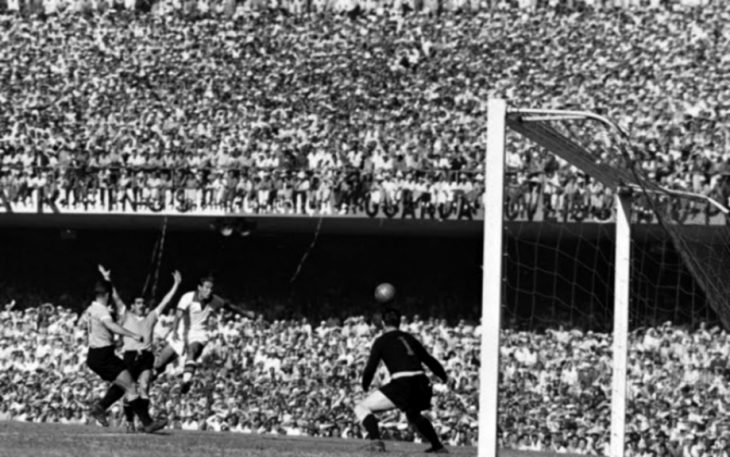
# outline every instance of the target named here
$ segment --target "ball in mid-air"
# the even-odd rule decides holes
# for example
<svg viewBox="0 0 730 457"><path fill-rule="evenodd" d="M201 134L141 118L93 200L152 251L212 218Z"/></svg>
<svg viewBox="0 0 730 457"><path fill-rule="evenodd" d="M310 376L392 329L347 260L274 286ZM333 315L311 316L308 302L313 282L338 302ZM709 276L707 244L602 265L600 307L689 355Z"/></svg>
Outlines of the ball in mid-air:
<svg viewBox="0 0 730 457"><path fill-rule="evenodd" d="M385 304L393 300L395 296L396 291L393 285L389 283L381 283L376 287L374 296L377 302Z"/></svg>

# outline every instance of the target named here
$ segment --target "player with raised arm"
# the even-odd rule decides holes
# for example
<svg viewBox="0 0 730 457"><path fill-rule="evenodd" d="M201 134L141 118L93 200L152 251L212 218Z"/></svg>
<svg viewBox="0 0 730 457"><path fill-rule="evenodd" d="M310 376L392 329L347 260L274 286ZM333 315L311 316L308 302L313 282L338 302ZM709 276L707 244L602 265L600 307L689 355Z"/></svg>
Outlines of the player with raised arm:
<svg viewBox="0 0 730 457"><path fill-rule="evenodd" d="M115 322L108 308L112 287L109 281L97 283L94 289L95 299L78 319L87 326L89 346L86 365L104 380L112 383L104 397L92 406L90 415L105 428L109 426L106 416L106 411L119 397L119 389L123 389L123 394L127 402L143 424L143 432L152 433L164 427L165 423L151 420L147 411L146 405L139 396L134 382L124 363L115 353L114 334L122 335L140 343L144 341L143 335L127 330Z"/></svg>
<svg viewBox="0 0 730 457"><path fill-rule="evenodd" d="M447 382L447 375L442 365L430 355L418 340L409 333L399 330L401 314L393 308L388 308L383 311L382 320L384 331L374 342L362 377L362 387L366 392L369 388L380 362L383 361L390 374L390 382L376 390L355 406L354 410L357 417L367 431L368 437L372 441L368 446L368 450L375 452L385 452L385 446L381 438L375 413L397 408L405 413L409 422L432 446L424 452L431 453L448 453L431 423L421 412L431 408L432 389L423 367L423 363L443 381Z"/></svg>
<svg viewBox="0 0 730 457"><path fill-rule="evenodd" d="M174 284L163 298L159 305L149 312L143 298L135 298L129 310L124 302L118 294L115 288L112 289L112 295L117 311L118 321L124 328L144 336L144 341L140 342L127 337L123 337L123 360L133 379L137 384L138 393L146 406L145 410L149 410L149 396L151 372L154 362L154 355L152 351L152 344L154 328L165 307L172 301L181 281L181 274L176 270L173 274ZM124 411L127 423L126 428L128 432L136 431L134 423L134 412L129 404L125 402ZM111 281L111 272L99 264L99 270L105 280Z"/></svg>
<svg viewBox="0 0 730 457"><path fill-rule="evenodd" d="M192 385L192 379L198 364L198 360L209 337L207 325L208 319L220 311L224 307L251 318L255 317L254 313L234 305L220 297L213 294L214 280L211 276L205 276L200 279L196 290L183 294L179 301L171 330L167 339L168 343L155 360L153 378L163 373L167 365L181 356L185 356L181 393L186 394ZM179 326L182 320L184 326Z"/></svg>

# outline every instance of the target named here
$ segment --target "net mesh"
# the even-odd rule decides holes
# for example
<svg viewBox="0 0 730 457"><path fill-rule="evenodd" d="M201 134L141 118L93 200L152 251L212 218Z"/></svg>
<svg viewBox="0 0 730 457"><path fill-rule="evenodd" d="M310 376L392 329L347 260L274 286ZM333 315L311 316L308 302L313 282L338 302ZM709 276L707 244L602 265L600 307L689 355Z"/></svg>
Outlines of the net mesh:
<svg viewBox="0 0 730 457"><path fill-rule="evenodd" d="M645 163L644 153L631 148L628 141L596 122L572 119L550 120L521 125L508 122L506 141L507 161L503 285L503 328L500 352L499 419L501 447L519 447L537 442L582 453L571 441L580 439L579 430L595 433L598 453L607 456L607 449L601 445L609 443L615 250L614 189L629 184L633 190L629 322L634 343L644 328L660 326L666 322L694 327L703 322L712 325L721 321L727 329L730 308L723 299L730 295L723 277L730 266L730 234L724 225L706 225L723 217L710 206L691 198L675 197L661 191L654 176L635 164ZM627 403L630 426L634 426L642 404L663 401L639 389ZM510 160L517 150L527 160L526 167L510 167ZM628 371L629 386L639 384L640 369ZM661 182L678 190L692 190L678 183ZM634 346L629 355L639 360Z"/></svg>
<svg viewBox="0 0 730 457"><path fill-rule="evenodd" d="M612 331L614 287L614 228L612 224L582 224L546 223L536 224L513 222L508 224L505 240L505 326L512 329L541 331L562 326L566 328L607 332ZM694 327L702 322L715 323L718 317L706 300L704 290L695 278L671 238L662 228L655 225L635 226L632 241L632 260L630 284L630 324L632 328L657 326L669 321ZM708 256L712 249L704 247Z"/></svg>

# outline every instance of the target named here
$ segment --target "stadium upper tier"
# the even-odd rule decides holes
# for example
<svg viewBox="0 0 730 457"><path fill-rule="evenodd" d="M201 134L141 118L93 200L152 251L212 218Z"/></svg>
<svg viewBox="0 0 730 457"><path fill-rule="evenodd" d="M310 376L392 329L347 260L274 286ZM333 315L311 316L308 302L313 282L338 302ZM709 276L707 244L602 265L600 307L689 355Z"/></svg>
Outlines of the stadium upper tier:
<svg viewBox="0 0 730 457"><path fill-rule="evenodd" d="M238 14L234 20L120 12L98 15L49 16L44 20L5 15L0 22L0 185L6 192L50 179L71 189L81 170L111 167L137 169L207 170L198 185L214 181L215 171L249 169L271 173L304 171L328 183L324 170L355 170L386 182L423 174L429 182L450 183L463 174L471 189L479 184L485 150L486 102L490 97L505 97L512 106L581 109L604 114L628 129L641 152L644 171L666 186L726 197L723 178L730 159L730 6L726 1L699 9L621 10L559 14L549 9L530 11L515 9L476 14L336 15L290 16L272 13ZM508 137L507 164L516 188L546 188L546 193L586 195L589 202L604 195L602 189L586 190L593 184L566 164L514 135ZM611 139L595 138L591 145L597 148ZM35 167L49 167L52 172L44 177ZM343 180L330 179L331 190ZM109 175L114 184L122 172Z"/></svg>

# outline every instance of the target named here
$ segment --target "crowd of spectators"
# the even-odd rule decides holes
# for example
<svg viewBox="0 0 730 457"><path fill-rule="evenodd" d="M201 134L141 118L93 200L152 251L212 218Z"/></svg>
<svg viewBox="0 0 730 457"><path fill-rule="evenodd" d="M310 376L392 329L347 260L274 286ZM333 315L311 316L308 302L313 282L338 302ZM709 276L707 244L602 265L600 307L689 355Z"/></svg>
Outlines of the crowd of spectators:
<svg viewBox="0 0 730 457"><path fill-rule="evenodd" d="M471 217L478 214L482 206L479 198L483 193L483 175L444 172L435 176L415 171L368 175L354 169L332 170L322 173L302 170L298 171L184 171L160 170L141 171L100 169L95 173L81 177L41 172L36 175L0 177L0 190L5 189L5 202L15 211L38 211L39 206L59 209L65 212L195 212L199 214L241 213L245 214L364 215L368 212L375 214L382 207L396 216L406 205L435 217L439 214L453 215L460 208L468 209Z"/></svg>
<svg viewBox="0 0 730 457"><path fill-rule="evenodd" d="M464 197L477 206L482 189L487 99L502 96L513 106L582 109L606 115L631 133L644 173L665 186L712 195L726 203L725 176L730 158L730 56L727 1L691 7L665 2L645 8L596 9L577 2L556 2L538 9L504 8L468 12L447 10L437 15L379 8L354 8L346 14L287 14L285 7L256 10L242 5L226 18L213 11L157 11L140 15L118 8L95 14L0 15L0 193L4 202L29 205L37 188L61 207L84 210L118 204L123 195L157 201L190 200L193 209L220 208L257 212L358 212L369 200L378 203L414 194L437 205ZM510 134L506 157L514 209L526 214L538 199L559 212L574 205L590 217L605 218L610 192L565 162ZM603 160L610 140L604 131L581 139Z"/></svg>
<svg viewBox="0 0 730 457"><path fill-rule="evenodd" d="M306 320L268 321L229 317L212 323L213 340L205 349L203 365L191 394L179 393L179 371L172 369L155 383L152 402L156 413L168 416L173 428L235 433L254 433L340 437L363 437L351 409L360 394L359 379L375 329L363 316L311 323ZM502 448L607 455L610 430L611 334L556 328L540 332L503 329L501 341L499 439ZM730 390L727 386L729 335L723 330L701 326L693 330L668 323L656 327L635 329L630 335L628 370L627 456L728 456ZM103 393L104 386L85 366L84 330L75 327L76 313L47 304L41 307L15 311L10 305L0 313L0 419L41 422L88 423L88 403ZM404 318L403 328L415 333L445 366L450 377L448 384L435 383L434 410L429 414L449 445L475 445L477 437L479 345L479 326L462 321L454 325L442 319ZM382 425L388 439L418 440L395 414L383 418ZM171 318L163 318L157 330L158 338L170 326ZM116 405L111 412L116 424L122 417ZM381 383L387 379L387 373L380 371Z"/></svg>

